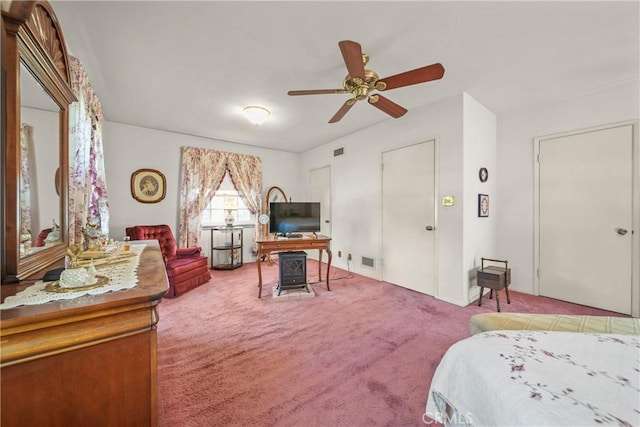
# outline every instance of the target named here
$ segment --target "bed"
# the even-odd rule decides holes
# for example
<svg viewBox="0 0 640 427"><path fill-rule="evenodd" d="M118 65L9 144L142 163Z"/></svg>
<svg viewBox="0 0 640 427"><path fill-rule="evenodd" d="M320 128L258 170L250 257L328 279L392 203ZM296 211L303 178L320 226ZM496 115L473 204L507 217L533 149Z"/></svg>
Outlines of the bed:
<svg viewBox="0 0 640 427"><path fill-rule="evenodd" d="M540 330L564 332L606 333L640 335L640 319L620 316L613 317L609 316L588 315L545 314L535 313L480 313L470 317L470 329L472 335L483 332L499 330Z"/></svg>
<svg viewBox="0 0 640 427"><path fill-rule="evenodd" d="M602 425L639 426L640 422L640 335L513 330L484 332L458 342L449 348L434 373L426 407L426 416L447 425L508 426L577 426Z"/></svg>

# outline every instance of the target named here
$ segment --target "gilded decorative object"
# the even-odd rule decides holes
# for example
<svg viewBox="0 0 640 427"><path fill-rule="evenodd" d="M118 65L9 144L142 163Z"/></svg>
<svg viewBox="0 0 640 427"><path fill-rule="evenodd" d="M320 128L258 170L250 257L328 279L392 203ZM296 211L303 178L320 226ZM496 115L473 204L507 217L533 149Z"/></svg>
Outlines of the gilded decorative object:
<svg viewBox="0 0 640 427"><path fill-rule="evenodd" d="M104 276L97 275L95 278L95 283L83 286L77 287L65 287L61 285L60 281L51 282L46 285L44 289L49 292L61 293L65 293L81 291L88 290L100 287L106 285L109 281L108 277Z"/></svg>
<svg viewBox="0 0 640 427"><path fill-rule="evenodd" d="M81 256L79 262L78 260L78 265L82 267L89 267L92 262L96 268L99 268L116 264L123 262L128 262L128 259L136 256L136 253L132 252L122 252L120 253L112 254L108 254L104 257L91 258L83 259ZM85 252L82 254L87 254L91 252Z"/></svg>
<svg viewBox="0 0 640 427"><path fill-rule="evenodd" d="M109 256L108 252L97 250L88 250L90 251L85 251L78 255L78 258L83 259L92 259L105 258Z"/></svg>
<svg viewBox="0 0 640 427"><path fill-rule="evenodd" d="M86 269L81 267L78 263L78 258L82 251L82 246L78 244L72 244L67 249L67 253L70 259L69 265L61 274L59 284L62 287L73 289L78 289L88 284L88 273Z"/></svg>
<svg viewBox="0 0 640 427"><path fill-rule="evenodd" d="M70 259L70 263L68 267L69 268L77 268L79 267L78 260L79 255L83 252L83 247L79 244L71 244L67 249L67 253Z"/></svg>

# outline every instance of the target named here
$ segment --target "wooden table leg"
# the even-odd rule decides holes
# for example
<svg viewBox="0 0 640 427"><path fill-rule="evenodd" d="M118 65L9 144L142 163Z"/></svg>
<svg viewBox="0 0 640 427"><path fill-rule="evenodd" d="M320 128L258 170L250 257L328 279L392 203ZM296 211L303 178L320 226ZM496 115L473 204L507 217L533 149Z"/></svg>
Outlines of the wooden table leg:
<svg viewBox="0 0 640 427"><path fill-rule="evenodd" d="M332 258L332 253L328 246L326 249L328 256L327 268L326 279L327 290L330 291L329 279L330 275L330 270Z"/></svg>
<svg viewBox="0 0 640 427"><path fill-rule="evenodd" d="M322 281L321 274L322 253L322 249L319 249L318 269L318 273L319 277L318 281L320 282Z"/></svg>
<svg viewBox="0 0 640 427"><path fill-rule="evenodd" d="M258 280L259 278L258 285L259 290L258 297L259 298L261 298L262 284L261 264L261 253L259 250L257 256L256 260L258 273Z"/></svg>

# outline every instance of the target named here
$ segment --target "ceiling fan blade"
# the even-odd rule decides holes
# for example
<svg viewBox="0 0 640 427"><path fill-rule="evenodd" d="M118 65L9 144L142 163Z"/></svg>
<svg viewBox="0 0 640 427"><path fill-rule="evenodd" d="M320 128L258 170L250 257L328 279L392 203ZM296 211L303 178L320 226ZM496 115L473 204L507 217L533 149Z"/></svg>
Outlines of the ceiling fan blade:
<svg viewBox="0 0 640 427"><path fill-rule="evenodd" d="M441 79L444 74L444 67L439 62L431 65L419 68L392 76L380 79L377 81L383 83L387 86L383 89L378 87L379 90L387 90L426 82Z"/></svg>
<svg viewBox="0 0 640 427"><path fill-rule="evenodd" d="M404 115L408 110L401 106L395 103L382 95L377 94L369 97L368 102L372 105L384 112L395 118L398 118Z"/></svg>
<svg viewBox="0 0 640 427"><path fill-rule="evenodd" d="M355 103L355 99L348 99L342 106L334 116L330 119L328 123L335 123L341 120L344 116L351 108Z"/></svg>
<svg viewBox="0 0 640 427"><path fill-rule="evenodd" d="M363 80L365 79L365 72L361 44L349 40L339 41L339 45L346 67L351 78L358 77Z"/></svg>
<svg viewBox="0 0 640 427"><path fill-rule="evenodd" d="M347 93L347 91L343 89L321 89L319 90L293 90L288 92L288 95L293 96L303 95L326 94L340 94Z"/></svg>

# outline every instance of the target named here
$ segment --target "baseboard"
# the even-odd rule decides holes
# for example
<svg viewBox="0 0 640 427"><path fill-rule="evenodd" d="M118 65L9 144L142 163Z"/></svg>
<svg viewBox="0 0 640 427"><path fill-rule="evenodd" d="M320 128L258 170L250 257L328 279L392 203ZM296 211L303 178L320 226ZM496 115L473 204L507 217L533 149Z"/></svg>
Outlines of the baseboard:
<svg viewBox="0 0 640 427"><path fill-rule="evenodd" d="M470 304L468 303L470 302L465 302L460 300L456 300L445 298L435 296L434 298L435 298L438 300L445 302L461 307L465 307Z"/></svg>

